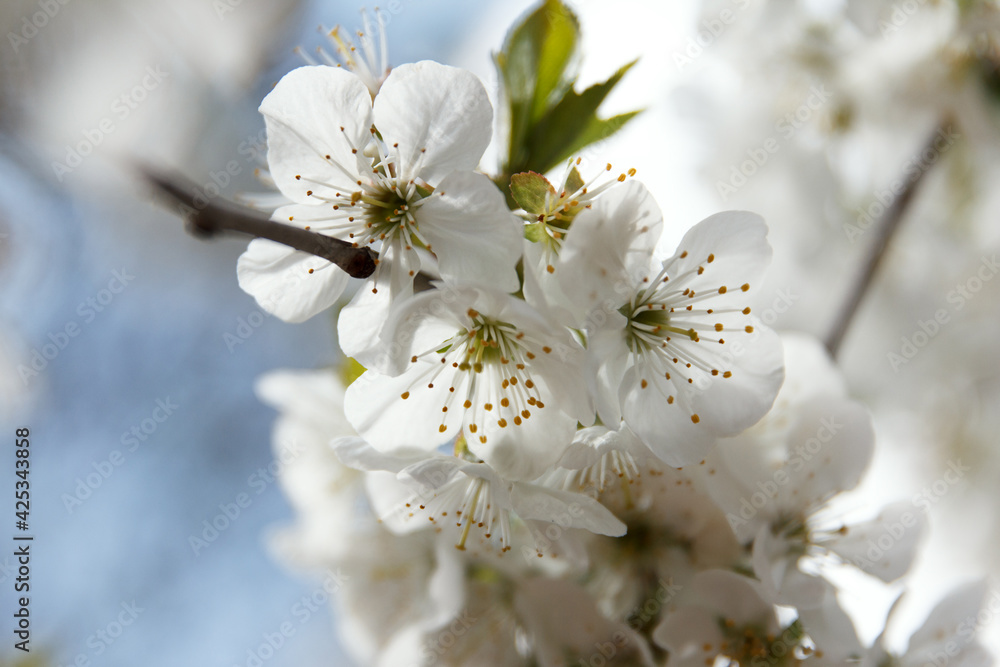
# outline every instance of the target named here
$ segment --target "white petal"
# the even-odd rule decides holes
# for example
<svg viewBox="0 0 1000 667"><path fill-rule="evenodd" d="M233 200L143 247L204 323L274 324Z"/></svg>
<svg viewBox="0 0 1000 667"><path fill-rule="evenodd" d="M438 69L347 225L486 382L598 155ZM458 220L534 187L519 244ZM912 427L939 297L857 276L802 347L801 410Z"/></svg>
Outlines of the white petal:
<svg viewBox="0 0 1000 667"><path fill-rule="evenodd" d="M397 473L409 466L426 458L426 452L416 449L403 449L388 453L380 452L369 445L364 439L355 436L338 438L332 441L330 445L343 464L357 470L373 472L378 471Z"/></svg>
<svg viewBox="0 0 1000 667"><path fill-rule="evenodd" d="M676 662L682 665L702 665L706 655L714 659L717 649L724 640L716 617L710 610L698 608L685 608L669 614L654 630L653 639L660 646L670 651L672 664ZM717 648L708 654L703 651L704 645Z"/></svg>
<svg viewBox="0 0 1000 667"><path fill-rule="evenodd" d="M237 274L240 287L254 298L261 308L287 322L302 322L332 306L343 292L350 277L338 267L323 259L265 239L254 239L240 257L237 266Z"/></svg>
<svg viewBox="0 0 1000 667"><path fill-rule="evenodd" d="M627 532L627 526L600 503L586 495L547 488L538 484L514 483L512 494L513 507L517 514L524 519L535 519L557 524L563 528L581 528L597 534L619 537Z"/></svg>
<svg viewBox="0 0 1000 667"><path fill-rule="evenodd" d="M348 387L345 397L345 413L356 430L375 448L381 451L391 451L402 447L415 446L432 450L458 436L463 416L463 410L442 411L443 396L441 392L414 386L414 378L409 374L392 377L369 370ZM438 428L444 424L444 431Z"/></svg>
<svg viewBox="0 0 1000 667"><path fill-rule="evenodd" d="M784 468L788 474L787 481L780 485L779 505L782 510L800 512L806 508L816 508L835 494L855 488L869 466L874 450L874 432L869 414L860 404L843 399L821 397L810 400L796 410L793 423L786 436L787 458ZM772 475L773 482L782 481Z"/></svg>
<svg viewBox="0 0 1000 667"><path fill-rule="evenodd" d="M576 216L562 246L556 271L563 291L589 309L603 306L606 300L610 305L604 310L615 311L631 297L631 286L648 273L653 250L662 232L662 214L648 189L637 181L630 181L622 185L614 187L597 199L590 209L583 210Z"/></svg>
<svg viewBox="0 0 1000 667"><path fill-rule="evenodd" d="M843 664L862 655L863 650L855 628L850 618L842 609L837 599L836 588L820 579L822 589L818 595L814 594L817 604L807 609L799 608L799 618L810 637L816 644L816 648L822 651L828 664Z"/></svg>
<svg viewBox="0 0 1000 667"><path fill-rule="evenodd" d="M847 535L828 545L829 549L860 569L887 582L892 582L905 574L909 569L915 556L919 541L923 534L925 525L924 515L907 502L900 502L887 507L873 520L849 526Z"/></svg>
<svg viewBox="0 0 1000 667"><path fill-rule="evenodd" d="M337 185L353 187L361 168L359 160L371 136L372 114L370 93L358 77L341 68L321 66L300 67L285 75L264 99L260 107L266 121L268 141L268 163L271 174L284 195L299 203L316 203L306 192L312 190L316 195L332 197L337 191Z"/></svg>
<svg viewBox="0 0 1000 667"><path fill-rule="evenodd" d="M719 370L728 370L732 375L727 378L720 374L711 378L703 391L695 384L693 396L688 399L691 408L717 436L732 436L755 424L770 408L782 384L784 376L781 340L776 333L754 321L756 325L752 334L742 335L718 364ZM713 352L702 349L704 358L710 361L714 359ZM688 341L682 344L692 346L706 346L712 343L696 343Z"/></svg>
<svg viewBox="0 0 1000 667"><path fill-rule="evenodd" d="M932 609L925 622L909 639L908 653L921 650L944 639L952 639L957 636L961 625L972 619L977 619L972 623L977 623L979 614L988 593L988 583L983 580L976 580L960 587L951 592ZM991 602L1000 602L1000 595L994 595Z"/></svg>
<svg viewBox="0 0 1000 667"><path fill-rule="evenodd" d="M523 420L519 427L510 423L503 429L493 419L480 426L479 433L486 436L487 442L483 443L476 437L470 437L468 445L470 450L480 457L507 480L533 480L550 470L561 457L572 439L578 420L566 414L554 406L548 405L543 409L533 409L531 418ZM539 378L536 383L542 392L545 386L543 378Z"/></svg>
<svg viewBox="0 0 1000 667"><path fill-rule="evenodd" d="M432 197L424 202L415 213L417 223L437 257L442 278L455 284L462 285L491 287L506 292L514 292L520 287L515 267L521 254L522 224L508 209L503 195L488 177L470 172L454 172L443 179Z"/></svg>
<svg viewBox="0 0 1000 667"><path fill-rule="evenodd" d="M475 290L435 284L435 288L416 294L393 310L380 335L385 358L372 366L394 376L409 368L412 355L438 346L449 339L464 326L463 312L476 300Z"/></svg>
<svg viewBox="0 0 1000 667"><path fill-rule="evenodd" d="M674 256L667 261L672 281L676 276L691 273L683 285L699 293L712 293L723 285L735 290L748 283L753 288L758 287L763 274L771 259L772 250L767 240L767 227L762 218L754 213L739 211L729 211L712 215L691 228L682 239ZM699 276L696 271L699 266L705 269Z"/></svg>
<svg viewBox="0 0 1000 667"><path fill-rule="evenodd" d="M785 359L785 380L776 402L801 402L816 395L847 397L846 383L842 374L821 342L813 336L791 332L782 332L781 336Z"/></svg>
<svg viewBox="0 0 1000 667"><path fill-rule="evenodd" d="M616 311L602 321L591 331L588 343L587 364L589 369L596 409L602 421L606 424L618 424L622 418L622 408L619 396L619 390L630 362L630 354L625 342L626 318Z"/></svg>
<svg viewBox="0 0 1000 667"><path fill-rule="evenodd" d="M349 429L348 423L339 414L343 404L344 386L333 372L283 369L269 372L259 377L254 385L255 393L261 401L279 410L283 416L291 416L317 426L336 431L340 430L340 424Z"/></svg>
<svg viewBox="0 0 1000 667"><path fill-rule="evenodd" d="M605 454L613 452L625 452L629 454L640 463L645 460L649 450L626 426L622 425L619 430L611 430L604 426L595 426L578 430L575 435L573 441L557 464L561 467L574 470L587 468L598 463Z"/></svg>
<svg viewBox="0 0 1000 667"><path fill-rule="evenodd" d="M485 88L476 76L469 72L430 61L422 61L396 67L384 83L374 103L375 124L389 146L398 145L393 151L399 156L402 175L407 178L418 177L434 186L453 170L469 171L475 169L491 138L493 113Z"/></svg>
<svg viewBox="0 0 1000 667"><path fill-rule="evenodd" d="M675 395L674 403L668 403L656 384L648 382L643 388L644 379L637 368L633 367L627 371L621 385L620 396L624 421L642 440L659 459L673 467L680 467L698 462L706 456L715 442L715 436L705 423L692 421L693 411L679 400L682 394Z"/></svg>
<svg viewBox="0 0 1000 667"><path fill-rule="evenodd" d="M367 368L383 369L387 364L387 360L383 358L385 350L381 336L394 304L390 289L388 272L380 272L378 276L363 283L349 303L341 310L338 320L338 343L346 356L353 358Z"/></svg>
<svg viewBox="0 0 1000 667"><path fill-rule="evenodd" d="M425 454L421 460L416 461L402 470L398 476L400 480L406 482L410 481L419 486L431 490L436 490L441 488L462 472L463 462L456 457L443 455ZM487 481L498 481L491 479Z"/></svg>

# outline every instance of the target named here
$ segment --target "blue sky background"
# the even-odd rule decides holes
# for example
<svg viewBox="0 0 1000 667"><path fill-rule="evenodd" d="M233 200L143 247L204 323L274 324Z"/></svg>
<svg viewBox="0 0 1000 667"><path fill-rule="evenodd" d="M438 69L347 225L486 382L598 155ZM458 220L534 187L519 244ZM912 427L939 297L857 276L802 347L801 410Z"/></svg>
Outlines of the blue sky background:
<svg viewBox="0 0 1000 667"><path fill-rule="evenodd" d="M258 307L237 287L235 265L246 241L228 240L203 243L183 233L180 222L154 210L141 197L123 202L59 190L29 136L0 135L0 223L3 227L0 307L5 319L4 349L29 354L73 322L80 330L37 377L5 379L12 392L0 423L12 440L14 428L25 425L31 428L32 638L32 651L47 651L52 664L71 665L81 654L98 666L243 665L269 634L291 621L295 633L265 665L346 665L327 606L305 622L291 614L293 604L316 591L319 582L286 570L269 555L265 544L268 528L290 521L292 513L276 482L251 486L249 477L272 462L270 431L275 413L259 403L251 390L256 376L275 367L311 368L336 361L331 321L323 316L298 326L267 317L246 341L230 350L223 335L237 333L240 318L258 322ZM430 58L448 62L450 47L476 17L476 4L454 0L420 0L418 12L409 0L390 25L392 63ZM297 42L309 47L322 43L315 26L359 23L355 2L312 2L295 25L296 38L286 42L232 115L218 120L233 137L250 137L263 127L255 107L281 74L301 63L290 51ZM188 539L244 492L252 503L206 548L195 555ZM11 657L12 582L6 568L0 571L0 665ZM122 435L152 416L158 400L179 406L131 453L121 442ZM74 494L79 481L103 467L116 449L123 460L80 505L68 509L63 494ZM98 313L85 305L88 298L101 299L116 270L134 278ZM101 628L114 634L122 605L133 603L143 611L109 646L96 635ZM0 465L0 498L13 498L13 451L9 446ZM222 152L198 156L202 165L216 169L232 157ZM12 506L0 542L11 544ZM0 566L11 566L10 548L1 548ZM72 6L52 21L73 19Z"/></svg>

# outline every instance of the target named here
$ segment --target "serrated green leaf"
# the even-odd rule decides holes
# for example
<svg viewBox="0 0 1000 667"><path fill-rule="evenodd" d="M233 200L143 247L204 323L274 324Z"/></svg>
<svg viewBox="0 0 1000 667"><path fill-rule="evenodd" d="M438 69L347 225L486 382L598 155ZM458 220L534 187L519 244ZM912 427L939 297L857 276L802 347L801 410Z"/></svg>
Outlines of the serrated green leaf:
<svg viewBox="0 0 1000 667"><path fill-rule="evenodd" d="M546 204L546 194L555 195L555 189L545 177L535 172L528 172L512 175L510 188L514 200L527 212L536 215L544 213Z"/></svg>

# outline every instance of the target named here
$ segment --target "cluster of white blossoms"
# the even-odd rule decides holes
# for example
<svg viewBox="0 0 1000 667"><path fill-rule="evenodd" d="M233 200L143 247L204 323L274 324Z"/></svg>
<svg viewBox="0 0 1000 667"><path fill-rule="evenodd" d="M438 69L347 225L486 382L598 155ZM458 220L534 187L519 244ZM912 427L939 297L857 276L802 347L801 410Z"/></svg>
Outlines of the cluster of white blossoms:
<svg viewBox="0 0 1000 667"><path fill-rule="evenodd" d="M428 61L399 66L383 77L377 65L353 66L310 65L288 73L260 105L267 125L269 172L288 203L272 219L377 252L376 269L338 314L339 343L347 360L340 370L272 373L258 384L260 398L280 411L274 444L284 463L281 480L299 518L276 537L276 550L295 564L338 572L335 602L345 648L363 665L522 665L526 666L839 664L920 665L947 648L949 659L968 667L983 663L982 649L964 635L986 592L982 587L965 588L936 609L904 653L862 642L838 600L835 573L851 567L890 583L905 575L913 558L922 523L895 505L866 520L844 520L830 501L858 484L873 455L874 435L866 409L848 398L833 363L813 339L778 335L756 320L750 305L771 257L764 220L748 211L720 212L692 226L669 257L656 249L665 221L650 192L628 172L585 181L572 161L555 185L537 173L515 175L511 198L477 168L492 135L493 111L483 84L469 72ZM258 238L238 261L239 284L270 312L287 321L301 322L337 305L352 278L325 259Z"/></svg>

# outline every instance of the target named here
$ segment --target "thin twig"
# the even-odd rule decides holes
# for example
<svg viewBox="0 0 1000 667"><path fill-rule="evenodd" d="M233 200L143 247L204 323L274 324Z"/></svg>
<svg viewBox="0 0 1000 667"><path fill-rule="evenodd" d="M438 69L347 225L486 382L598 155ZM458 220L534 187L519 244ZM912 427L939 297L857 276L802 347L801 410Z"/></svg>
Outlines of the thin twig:
<svg viewBox="0 0 1000 667"><path fill-rule="evenodd" d="M358 248L347 242L321 234L271 221L265 216L251 209L240 207L225 201L206 200L197 195L194 186L185 179L174 175L167 175L149 168L141 168L147 179L160 191L182 205L182 211L187 214L188 229L195 236L210 238L224 232L234 232L270 240L325 259L335 264L354 278L367 278L375 272L377 254L367 248Z"/></svg>
<svg viewBox="0 0 1000 667"><path fill-rule="evenodd" d="M871 242L861 270L848 294L825 340L825 345L832 357L836 358L844 338L873 282L874 277L888 248L918 189L931 165L920 169L907 183L903 191L899 194L874 225L875 237ZM935 129L923 146L919 155L923 155L928 150L936 153L940 152L935 146L939 136L947 131L951 123L950 119L945 119Z"/></svg>

